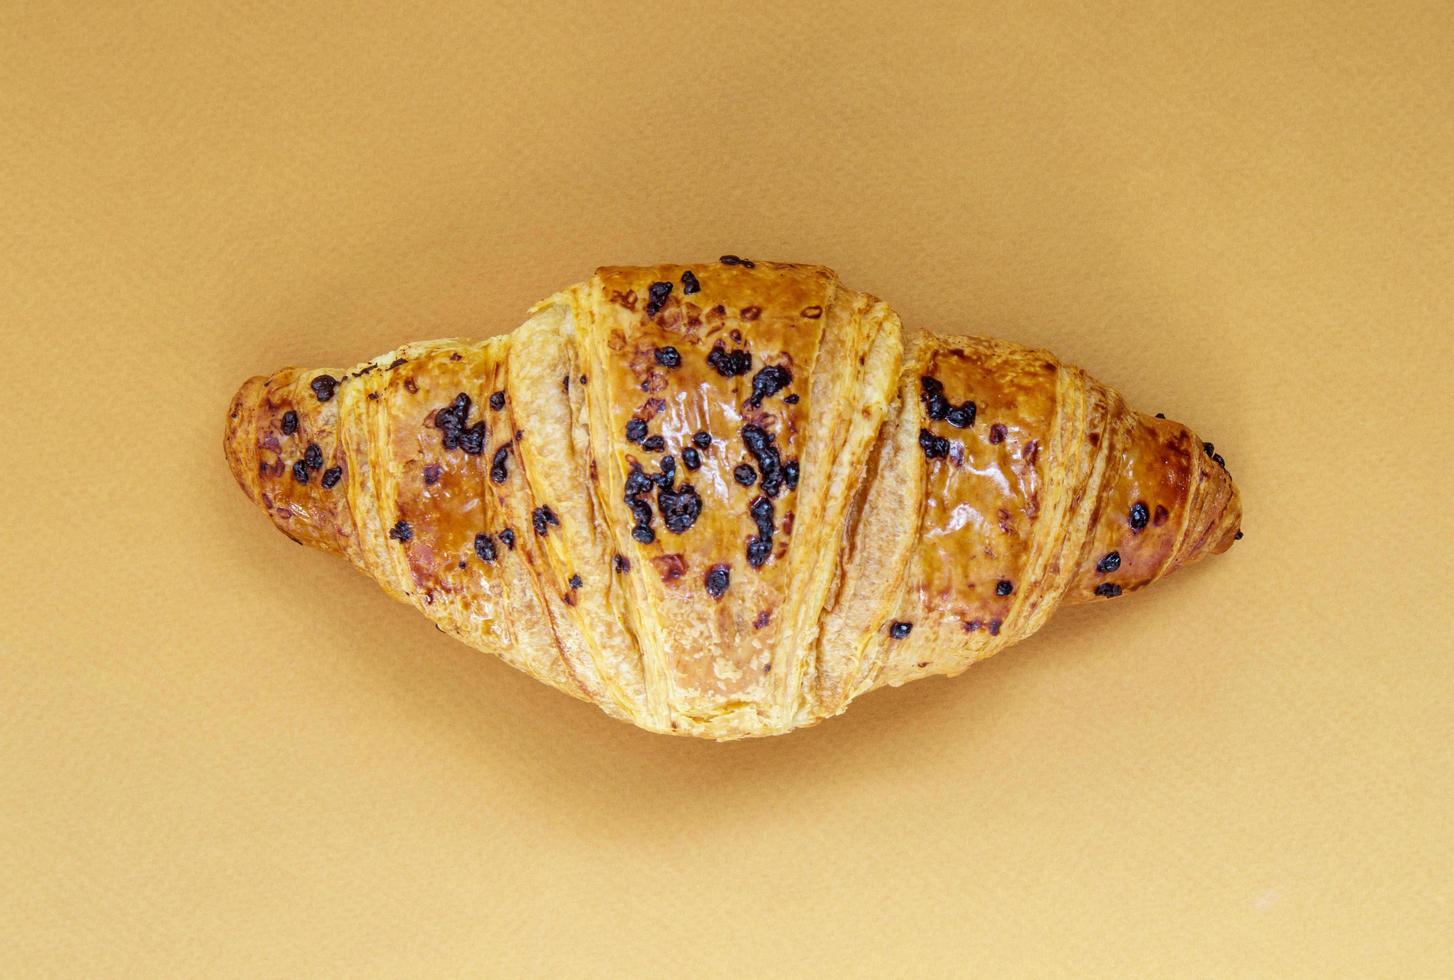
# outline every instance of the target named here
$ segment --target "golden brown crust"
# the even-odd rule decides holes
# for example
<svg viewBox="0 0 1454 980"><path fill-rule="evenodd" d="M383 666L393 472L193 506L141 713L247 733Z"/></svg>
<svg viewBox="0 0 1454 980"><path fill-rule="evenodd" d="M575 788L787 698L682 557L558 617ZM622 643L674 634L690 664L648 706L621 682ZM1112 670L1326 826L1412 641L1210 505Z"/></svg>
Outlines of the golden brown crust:
<svg viewBox="0 0 1454 980"><path fill-rule="evenodd" d="M455 636L615 715L652 730L721 738L781 733L840 712L862 691L938 673L954 673L1037 629L1059 603L1119 595L1232 543L1241 511L1225 466L1183 426L1129 411L1116 393L1047 353L1000 341L905 333L891 310L873 297L847 289L824 267L744 261L599 270L592 279L539 303L516 332L484 342L442 341L409 345L350 371L286 371L246 382L231 404L224 449L242 489L293 539L343 556Z"/></svg>

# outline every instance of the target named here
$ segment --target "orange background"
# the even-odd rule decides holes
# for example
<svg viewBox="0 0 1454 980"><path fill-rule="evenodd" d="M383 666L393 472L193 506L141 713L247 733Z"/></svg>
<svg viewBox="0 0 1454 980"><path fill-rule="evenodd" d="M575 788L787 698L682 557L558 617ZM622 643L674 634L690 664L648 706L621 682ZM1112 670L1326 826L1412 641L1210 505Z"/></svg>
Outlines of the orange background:
<svg viewBox="0 0 1454 980"><path fill-rule="evenodd" d="M1446 3L928 5L791 3L471 5L12 3L0 10L0 435L6 468L0 567L0 966L7 975L1181 975L1426 976L1454 974L1454 707L1454 506L1454 8ZM509 330L531 302L605 264L709 259L723 252L824 263L893 303L908 323L1040 343L1217 442L1245 495L1245 542L1126 601L1065 610L1036 638L963 676L875 694L819 728L772 740L716 745L638 733L451 640L338 561L291 545L235 489L219 450L225 404L241 379L286 364L347 365L408 340Z"/></svg>

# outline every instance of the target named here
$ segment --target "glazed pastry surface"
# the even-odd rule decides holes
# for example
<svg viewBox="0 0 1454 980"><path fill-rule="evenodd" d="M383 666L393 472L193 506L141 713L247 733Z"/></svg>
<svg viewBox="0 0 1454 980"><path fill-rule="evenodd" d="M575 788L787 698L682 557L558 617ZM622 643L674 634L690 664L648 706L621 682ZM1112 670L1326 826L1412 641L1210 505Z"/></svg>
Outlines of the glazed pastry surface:
<svg viewBox="0 0 1454 980"><path fill-rule="evenodd" d="M514 332L484 341L444 340L411 344L351 369L287 369L245 382L230 406L224 448L237 482L289 538L340 555L454 636L622 719L654 731L723 739L783 733L839 713L863 692L936 674L953 674L1036 631L1061 602L1103 601L1132 591L1239 538L1240 501L1220 455L1181 424L1132 411L1116 392L1048 353L1002 341L908 331L883 301L845 287L825 267L725 258L721 263L608 269L537 304Z"/></svg>

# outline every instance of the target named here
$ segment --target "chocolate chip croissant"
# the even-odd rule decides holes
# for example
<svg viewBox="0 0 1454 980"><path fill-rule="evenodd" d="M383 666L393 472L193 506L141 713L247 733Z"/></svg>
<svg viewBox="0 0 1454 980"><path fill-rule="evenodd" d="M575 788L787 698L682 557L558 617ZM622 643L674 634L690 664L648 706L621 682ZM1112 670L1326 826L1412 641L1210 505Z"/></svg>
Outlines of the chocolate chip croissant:
<svg viewBox="0 0 1454 980"><path fill-rule="evenodd" d="M288 369L246 382L230 403L225 454L241 488L288 537L342 556L453 635L614 716L653 731L722 739L782 733L842 712L861 693L935 674L954 674L1037 630L1060 603L1119 597L1240 538L1238 495L1220 455L1181 424L1133 412L1114 391L1045 352L994 340L909 332L883 301L843 286L828 268L723 257L719 264L610 268L537 304L514 332L484 341L444 340L412 344L348 371Z"/></svg>

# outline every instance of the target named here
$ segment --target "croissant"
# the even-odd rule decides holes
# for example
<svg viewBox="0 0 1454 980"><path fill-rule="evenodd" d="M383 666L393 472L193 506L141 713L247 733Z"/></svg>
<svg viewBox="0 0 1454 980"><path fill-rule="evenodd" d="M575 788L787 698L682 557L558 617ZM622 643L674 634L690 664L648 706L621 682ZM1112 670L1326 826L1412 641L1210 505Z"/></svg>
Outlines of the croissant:
<svg viewBox="0 0 1454 980"><path fill-rule="evenodd" d="M882 300L844 287L828 268L725 256L716 264L609 267L534 306L523 324L505 337L413 343L347 371L289 369L247 381L230 402L224 452L240 486L289 538L342 556L453 635L614 716L652 731L721 739L784 733L840 713L861 693L931 675L952 675L1036 631L1059 604L1119 597L1240 538L1240 500L1221 456L1182 424L1132 411L1116 392L1046 352L1001 341L906 331Z"/></svg>

